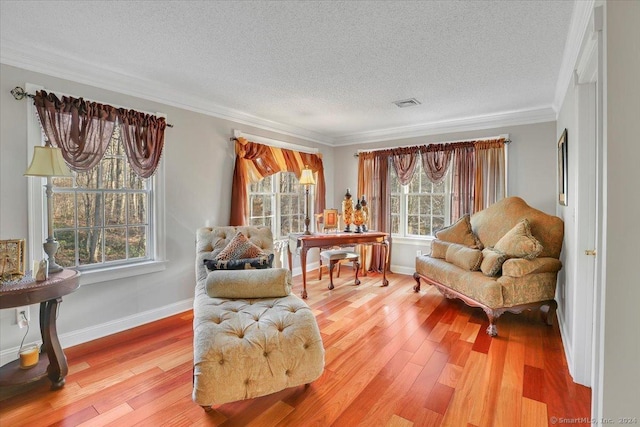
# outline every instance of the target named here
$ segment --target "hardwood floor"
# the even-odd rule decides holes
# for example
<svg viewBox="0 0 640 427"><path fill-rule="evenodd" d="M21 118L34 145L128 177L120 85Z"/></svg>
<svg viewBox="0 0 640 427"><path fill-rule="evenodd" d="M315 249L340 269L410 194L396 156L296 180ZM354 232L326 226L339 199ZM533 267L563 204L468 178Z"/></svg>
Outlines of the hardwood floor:
<svg viewBox="0 0 640 427"><path fill-rule="evenodd" d="M325 373L308 388L297 387L260 398L217 406L208 414L191 400L192 376L192 312L188 312L78 346L66 349L70 369L65 388L51 392L46 381L27 386L2 390L0 397L0 426L209 426L354 426L552 426L554 419L590 418L590 389L573 383L567 368L557 325L547 326L540 320L539 313L504 314L498 322L499 336L491 339L484 331L489 323L481 309L472 309L457 301L446 300L432 287L425 284L418 295L412 289L414 281L409 275L389 274L390 287L380 287L381 274L363 276L361 286L353 286L353 274L345 268L333 291L327 291L328 278L318 282L310 273L308 302L317 317L326 351ZM299 296L301 277L295 277L295 291Z"/></svg>

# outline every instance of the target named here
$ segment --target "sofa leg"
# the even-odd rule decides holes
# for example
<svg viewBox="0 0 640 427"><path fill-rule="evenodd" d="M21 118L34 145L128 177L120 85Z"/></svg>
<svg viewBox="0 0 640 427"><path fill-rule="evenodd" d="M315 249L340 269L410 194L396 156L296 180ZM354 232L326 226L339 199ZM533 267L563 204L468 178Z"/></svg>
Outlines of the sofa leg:
<svg viewBox="0 0 640 427"><path fill-rule="evenodd" d="M489 321L489 325L486 330L486 332L489 336L494 337L498 335L498 332L496 324L495 324L499 315L496 315L492 310L488 309L484 309L484 310L488 317Z"/></svg>
<svg viewBox="0 0 640 427"><path fill-rule="evenodd" d="M208 406L202 405L201 406L206 413L211 412L213 409L213 407L209 405Z"/></svg>
<svg viewBox="0 0 640 427"><path fill-rule="evenodd" d="M490 324L486 329L486 333L492 337L494 337L498 335L497 328L495 324L491 323Z"/></svg>
<svg viewBox="0 0 640 427"><path fill-rule="evenodd" d="M415 279L417 283L413 288L415 292L419 292L421 284L420 283L420 277L418 273L416 271L413 275L414 281Z"/></svg>
<svg viewBox="0 0 640 427"><path fill-rule="evenodd" d="M554 317L557 307L557 303L554 299L547 304L548 305L543 306L542 305L540 309L541 311L543 316L543 320L548 324L546 325L552 326Z"/></svg>

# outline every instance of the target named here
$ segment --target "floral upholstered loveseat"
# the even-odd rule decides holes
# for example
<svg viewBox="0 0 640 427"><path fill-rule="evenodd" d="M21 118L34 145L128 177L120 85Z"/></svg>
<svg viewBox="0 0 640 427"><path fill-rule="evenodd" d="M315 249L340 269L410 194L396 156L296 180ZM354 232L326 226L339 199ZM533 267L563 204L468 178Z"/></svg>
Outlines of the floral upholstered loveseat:
<svg viewBox="0 0 640 427"><path fill-rule="evenodd" d="M454 224L436 233L436 239L432 241L431 254L417 256L414 291L419 292L421 279L437 288L445 297L462 299L467 305L483 308L489 319L488 335L497 336L496 320L505 312L519 313L527 309L541 308L548 324L552 323L557 304L554 299L558 271L563 267L559 259L563 241L564 225L561 219L528 206L520 197L508 197L471 216L464 216Z"/></svg>

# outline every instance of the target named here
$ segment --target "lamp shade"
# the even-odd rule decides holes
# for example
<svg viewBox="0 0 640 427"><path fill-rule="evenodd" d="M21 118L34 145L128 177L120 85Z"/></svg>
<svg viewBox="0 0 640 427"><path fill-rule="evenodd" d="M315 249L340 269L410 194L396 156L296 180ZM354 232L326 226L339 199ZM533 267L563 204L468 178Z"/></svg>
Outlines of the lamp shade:
<svg viewBox="0 0 640 427"><path fill-rule="evenodd" d="M27 176L54 177L68 177L73 175L63 159L61 150L58 148L50 146L36 146L34 149L34 154L30 165L24 175Z"/></svg>
<svg viewBox="0 0 640 427"><path fill-rule="evenodd" d="M313 174L311 170L307 168L306 168L301 171L301 176L299 182L302 185L315 185L315 180Z"/></svg>

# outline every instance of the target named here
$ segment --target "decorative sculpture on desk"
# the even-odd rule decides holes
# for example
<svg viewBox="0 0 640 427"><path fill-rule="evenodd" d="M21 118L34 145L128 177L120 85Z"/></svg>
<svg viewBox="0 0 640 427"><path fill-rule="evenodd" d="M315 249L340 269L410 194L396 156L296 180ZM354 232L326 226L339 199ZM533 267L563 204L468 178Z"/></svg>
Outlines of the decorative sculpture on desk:
<svg viewBox="0 0 640 427"><path fill-rule="evenodd" d="M360 202L362 209L363 220L362 229L363 232L367 232L368 228L369 212L366 199L365 200L365 195L363 194Z"/></svg>
<svg viewBox="0 0 640 427"><path fill-rule="evenodd" d="M351 224L353 220L353 204L349 188L348 187L342 203L343 215L343 219L345 223L345 232L351 232Z"/></svg>
<svg viewBox="0 0 640 427"><path fill-rule="evenodd" d="M49 275L48 266L48 260L44 259L39 261L34 261L34 276L37 282L39 282L47 280Z"/></svg>
<svg viewBox="0 0 640 427"><path fill-rule="evenodd" d="M360 200L358 199L355 207L354 216L353 222L356 227L355 233L361 233L363 232L362 225L364 221L362 210L362 206Z"/></svg>

